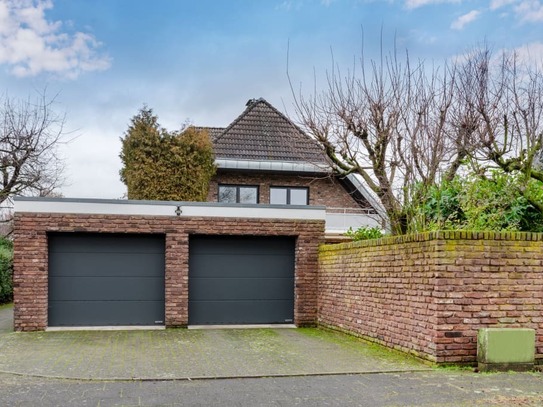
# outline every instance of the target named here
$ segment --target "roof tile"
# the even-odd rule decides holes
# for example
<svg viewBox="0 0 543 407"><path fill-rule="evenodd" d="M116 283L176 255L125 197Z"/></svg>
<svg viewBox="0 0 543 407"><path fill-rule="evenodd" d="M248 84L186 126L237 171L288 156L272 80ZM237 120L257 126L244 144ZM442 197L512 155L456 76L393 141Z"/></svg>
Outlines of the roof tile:
<svg viewBox="0 0 543 407"><path fill-rule="evenodd" d="M224 159L260 160L295 161L317 163L322 164L327 162L324 153L317 143L308 136L281 113L265 100L261 98L250 100L244 112L225 129L219 133L217 128L204 128L209 131L214 143L216 157Z"/></svg>
<svg viewBox="0 0 543 407"><path fill-rule="evenodd" d="M218 127L212 127L194 126L193 128L198 131L207 131L212 141L215 141L222 133L225 129L226 128Z"/></svg>

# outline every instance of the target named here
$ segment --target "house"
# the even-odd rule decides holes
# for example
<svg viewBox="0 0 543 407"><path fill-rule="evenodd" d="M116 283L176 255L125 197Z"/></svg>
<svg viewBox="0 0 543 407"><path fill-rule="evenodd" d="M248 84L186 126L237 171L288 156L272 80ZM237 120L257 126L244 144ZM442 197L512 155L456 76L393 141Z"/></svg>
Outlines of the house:
<svg viewBox="0 0 543 407"><path fill-rule="evenodd" d="M361 226L376 226L383 227L381 206L353 174L346 177L334 175L329 161L320 146L284 115L264 99L252 99L247 102L245 111L226 128L207 127L198 127L208 131L213 142L216 157L217 173L211 182L207 201L214 202L249 204L318 205L327 207L326 226L327 239L335 239L351 227L355 229Z"/></svg>
<svg viewBox="0 0 543 407"><path fill-rule="evenodd" d="M211 185L207 202L140 201L60 198L15 198L14 268L14 326L19 331L82 327L125 326L166 327L225 324L274 324L315 325L318 313L318 247L325 239L361 224L378 225L378 206L356 178L334 176L320 147L264 99L250 100L245 111L226 129L209 128L215 148L218 171Z"/></svg>

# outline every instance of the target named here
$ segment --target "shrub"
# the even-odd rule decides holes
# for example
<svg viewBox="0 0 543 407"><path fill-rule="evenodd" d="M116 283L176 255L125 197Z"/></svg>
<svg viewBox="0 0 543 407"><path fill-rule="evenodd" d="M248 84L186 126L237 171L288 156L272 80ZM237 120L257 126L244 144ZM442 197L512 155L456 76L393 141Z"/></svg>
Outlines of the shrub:
<svg viewBox="0 0 543 407"><path fill-rule="evenodd" d="M452 182L445 182L440 185L429 188L420 204L414 208L416 224L410 225L410 230L414 232L433 230L516 231L543 232L543 213L531 203L543 201L543 186L541 182L534 180L525 181L519 174L510 174L496 170L485 177L473 174L463 178L457 177Z"/></svg>
<svg viewBox="0 0 543 407"><path fill-rule="evenodd" d="M417 221L417 225L411 225L411 230L415 232L434 230L447 230L460 228L465 221L465 216L459 198L463 195L462 191L464 184L460 178L456 178L449 182L444 182L440 185L430 187L425 194L425 199L417 203L417 205L414 209L415 215L411 218Z"/></svg>
<svg viewBox="0 0 543 407"><path fill-rule="evenodd" d="M351 226L348 231L344 235L351 237L355 241L373 239L381 238L384 235L381 229L377 227L362 226L354 231Z"/></svg>
<svg viewBox="0 0 543 407"><path fill-rule="evenodd" d="M13 299L13 243L9 240L4 238L0 238L0 304L11 302Z"/></svg>

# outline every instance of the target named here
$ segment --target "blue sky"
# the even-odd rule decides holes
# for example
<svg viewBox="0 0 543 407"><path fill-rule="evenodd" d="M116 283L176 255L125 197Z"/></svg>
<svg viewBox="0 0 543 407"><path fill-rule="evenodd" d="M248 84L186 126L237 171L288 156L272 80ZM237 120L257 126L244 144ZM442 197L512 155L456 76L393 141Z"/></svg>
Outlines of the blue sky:
<svg viewBox="0 0 543 407"><path fill-rule="evenodd" d="M385 51L390 51L395 38L399 51L409 50L411 57L440 63L486 41L494 50L513 49L535 61L543 62L543 1L535 0L269 0L147 0L0 0L0 88L3 95L26 98L46 89L50 97L56 95L55 111L66 114L66 129L78 137L61 149L66 161L67 184L60 191L67 197L120 198L126 190L118 177L120 140L132 117L144 103L153 108L163 126L171 130L179 129L187 120L197 125L226 126L242 112L247 99L263 97L281 110L293 114L292 98L286 73L288 48L290 75L296 85L311 90L314 74L322 80L331 62L331 49L337 64L348 69L359 56L363 43L366 58L378 58L381 30Z"/></svg>

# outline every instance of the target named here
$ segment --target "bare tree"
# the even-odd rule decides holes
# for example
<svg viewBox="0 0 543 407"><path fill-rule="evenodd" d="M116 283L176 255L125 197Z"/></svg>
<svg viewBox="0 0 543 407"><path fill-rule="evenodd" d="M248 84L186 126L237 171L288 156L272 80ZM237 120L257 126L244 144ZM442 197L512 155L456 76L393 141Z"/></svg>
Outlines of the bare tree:
<svg viewBox="0 0 543 407"><path fill-rule="evenodd" d="M0 102L0 204L13 195L23 194L43 196L49 196L62 182L63 161L58 156L57 147L63 140L65 119L54 112L52 108L54 99L48 100L43 93L34 99L20 100L4 96Z"/></svg>
<svg viewBox="0 0 543 407"><path fill-rule="evenodd" d="M444 177L453 177L467 153L463 140L465 133L451 123L450 117L453 113L454 85L456 71L454 66L430 67L421 62L411 63L408 54L401 61L395 52L376 60L365 61L363 54L360 63L344 75L334 63L328 73L325 89L306 96L300 91L295 93L291 80L297 118L301 125L322 147L333 163L335 170L341 174L357 174L378 199L386 213L391 230L395 234L406 233L410 219L410 207L419 201L426 187L433 185Z"/></svg>
<svg viewBox="0 0 543 407"><path fill-rule="evenodd" d="M543 75L538 66L521 60L516 53L503 52L496 57L487 46L468 53L460 65L457 87L460 109L465 117L471 117L469 127L472 134L470 138L472 164L482 173L493 167L507 172L521 175L526 183L531 179L543 182L543 170L540 162L543 143ZM533 205L543 213L543 203L526 195Z"/></svg>

